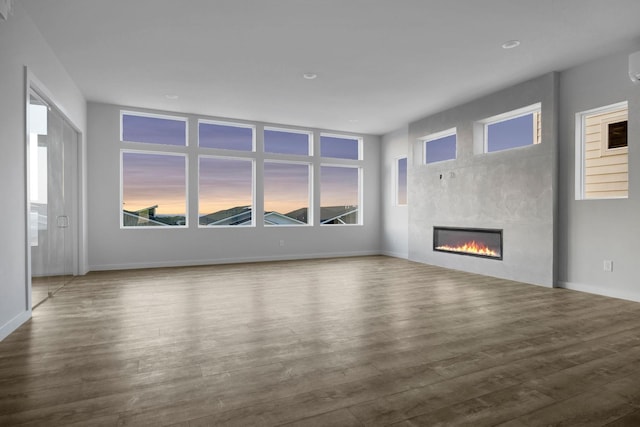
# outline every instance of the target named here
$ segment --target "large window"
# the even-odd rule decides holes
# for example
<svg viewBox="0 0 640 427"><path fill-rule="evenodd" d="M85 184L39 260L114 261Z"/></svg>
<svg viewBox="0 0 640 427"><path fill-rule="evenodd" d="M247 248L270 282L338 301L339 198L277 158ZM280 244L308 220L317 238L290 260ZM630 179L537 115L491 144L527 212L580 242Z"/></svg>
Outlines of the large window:
<svg viewBox="0 0 640 427"><path fill-rule="evenodd" d="M425 163L427 164L456 159L457 136L455 128L436 133L428 136L423 139L424 143Z"/></svg>
<svg viewBox="0 0 640 427"><path fill-rule="evenodd" d="M199 149L198 168L198 223L200 227L255 226L254 198L255 178L255 127L251 125L228 122L205 120L198 120L198 145Z"/></svg>
<svg viewBox="0 0 640 427"><path fill-rule="evenodd" d="M311 171L310 164L267 160L264 164L263 184L264 188L264 225L302 225L309 224L311 220L309 217L311 197L310 193Z"/></svg>
<svg viewBox="0 0 640 427"><path fill-rule="evenodd" d="M219 157L200 156L199 161L199 225L204 226L224 226L253 225L254 221L252 208L253 202L254 163L252 159L242 159Z"/></svg>
<svg viewBox="0 0 640 427"><path fill-rule="evenodd" d="M321 201L320 214L320 223L324 225L331 225L360 224L360 168L351 166L323 165L320 172L320 197Z"/></svg>
<svg viewBox="0 0 640 427"><path fill-rule="evenodd" d="M178 153L174 150L185 151L187 144L187 122L186 118L143 113L137 113L122 111L121 116L121 141L124 147L121 151L121 227L187 227L187 153Z"/></svg>
<svg viewBox="0 0 640 427"><path fill-rule="evenodd" d="M320 169L320 225L357 225L362 224L361 181L362 139L352 136L322 133L320 139L320 154L323 160Z"/></svg>
<svg viewBox="0 0 640 427"><path fill-rule="evenodd" d="M576 183L576 199L628 198L628 157L627 134L628 108L627 102L623 102L578 113L576 117L576 152L578 160Z"/></svg>
<svg viewBox="0 0 640 427"><path fill-rule="evenodd" d="M482 120L480 123L483 127L484 152L488 153L528 146L541 143L541 104L537 103L517 110L515 110Z"/></svg>
<svg viewBox="0 0 640 427"><path fill-rule="evenodd" d="M122 169L122 226L129 227L185 226L187 222L186 173L186 156L182 154L174 154L143 152L123 150L121 154Z"/></svg>
<svg viewBox="0 0 640 427"><path fill-rule="evenodd" d="M362 137L324 133L219 120L197 119L197 132L189 138L187 117L120 111L121 133L121 227L129 228L188 227L192 225L201 229L215 230L224 227L303 226L339 224L362 225ZM197 210L189 225L189 205ZM320 200L321 206L314 206L313 200ZM403 175L406 181L406 158ZM319 142L314 145L314 134ZM256 212L256 204L262 208Z"/></svg>

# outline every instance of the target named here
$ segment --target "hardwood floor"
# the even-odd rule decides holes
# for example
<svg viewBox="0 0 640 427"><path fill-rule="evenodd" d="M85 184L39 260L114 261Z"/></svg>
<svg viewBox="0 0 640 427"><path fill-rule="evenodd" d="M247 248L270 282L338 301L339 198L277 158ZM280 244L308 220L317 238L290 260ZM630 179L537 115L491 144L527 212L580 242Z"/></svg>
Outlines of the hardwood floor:
<svg viewBox="0 0 640 427"><path fill-rule="evenodd" d="M47 278L33 277L32 280L32 307L36 307L38 305L42 303L48 298L49 292L49 284Z"/></svg>
<svg viewBox="0 0 640 427"><path fill-rule="evenodd" d="M69 282L75 278L69 274L64 276L32 277L32 286L31 291L32 299L32 307L36 307L46 301L50 294L54 294Z"/></svg>
<svg viewBox="0 0 640 427"><path fill-rule="evenodd" d="M52 425L115 426L134 425L215 426L224 425L250 426L497 425L513 427L548 425L640 426L640 304L577 292L533 286L384 257L349 258L96 273L77 278L34 311L33 319L0 343L0 425Z"/></svg>

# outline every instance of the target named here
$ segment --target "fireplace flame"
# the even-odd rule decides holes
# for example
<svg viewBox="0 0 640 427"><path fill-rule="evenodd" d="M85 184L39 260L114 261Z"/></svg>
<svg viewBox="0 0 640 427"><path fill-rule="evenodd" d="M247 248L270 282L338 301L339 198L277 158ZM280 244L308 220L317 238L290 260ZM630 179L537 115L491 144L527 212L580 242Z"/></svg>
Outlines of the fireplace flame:
<svg viewBox="0 0 640 427"><path fill-rule="evenodd" d="M467 253L480 255L487 256L499 257L501 255L494 250L491 249L485 245L472 240L461 245L457 246L453 246L445 245L436 247L436 249L446 251Z"/></svg>

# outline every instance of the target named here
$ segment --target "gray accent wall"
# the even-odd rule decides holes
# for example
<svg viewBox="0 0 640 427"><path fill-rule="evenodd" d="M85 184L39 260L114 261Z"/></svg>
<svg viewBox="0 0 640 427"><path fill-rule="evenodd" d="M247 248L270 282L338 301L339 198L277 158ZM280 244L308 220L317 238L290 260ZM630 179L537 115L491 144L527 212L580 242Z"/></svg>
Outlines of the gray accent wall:
<svg viewBox="0 0 640 427"><path fill-rule="evenodd" d="M20 2L13 2L13 11L6 21L0 19L0 144L2 151L0 158L0 199L7 218L0 223L0 341L31 317L31 305L29 301L26 226L26 164L25 131L26 127L25 66L44 86L39 89L44 89L82 134L86 127L86 103L82 94L66 72L34 24L24 11Z"/></svg>
<svg viewBox="0 0 640 427"><path fill-rule="evenodd" d="M554 283L554 220L556 211L557 113L557 74L551 73L446 111L409 123L409 171L408 252L410 260L461 270L551 287ZM490 117L541 102L542 112L542 139L540 144L492 153L483 153L476 122ZM433 251L433 226L440 226L503 229L503 261ZM457 127L457 159L424 165L422 137Z"/></svg>
<svg viewBox="0 0 640 427"><path fill-rule="evenodd" d="M152 228L146 229L120 229L120 149L124 147L120 142L120 106L89 102L88 111L89 134L88 161L88 190L89 266L91 270L100 270L242 262L380 254L381 221L379 185L380 137L364 135L363 150L363 225L334 226L266 227L261 224L251 227L200 229L194 224L197 220L197 170L194 151L190 151L189 170L189 197L190 227L181 229ZM190 147L195 145L197 118L237 121L241 120L225 119L187 115L189 119ZM294 128L286 125L256 123L258 135L264 125ZM261 206L260 181L257 182L257 205ZM314 132L314 142L319 140L320 129L306 129ZM319 205L319 192L313 194L315 205ZM146 111L138 108L125 107L129 111ZM318 189L319 174L315 173L314 180ZM316 157L313 164L319 166L320 160Z"/></svg>
<svg viewBox="0 0 640 427"><path fill-rule="evenodd" d="M560 76L560 97L561 101L559 135L560 139L559 162L559 245L558 262L559 266L558 283L563 287L605 295L640 301L640 245L640 85L633 85L628 75L628 53L640 50L640 41L634 49L608 55L583 65L562 72ZM626 100L628 104L629 197L625 199L591 200L576 200L575 184L576 180L576 132L575 119L576 113ZM613 261L613 272L605 272L603 264L605 259Z"/></svg>

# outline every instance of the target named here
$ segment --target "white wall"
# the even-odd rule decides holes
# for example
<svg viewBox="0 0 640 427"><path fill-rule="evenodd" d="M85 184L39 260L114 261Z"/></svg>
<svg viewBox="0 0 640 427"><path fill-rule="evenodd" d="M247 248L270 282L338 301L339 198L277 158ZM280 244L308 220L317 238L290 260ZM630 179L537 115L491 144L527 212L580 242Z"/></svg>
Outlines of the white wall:
<svg viewBox="0 0 640 427"><path fill-rule="evenodd" d="M557 113L557 74L551 73L409 124L409 259L445 267L546 286L554 286L554 219L556 211ZM474 124L480 120L538 103L542 105L542 139L540 144L492 153L478 153L474 146ZM433 251L433 226L441 226L503 229L503 261ZM424 165L421 137L457 127L457 159Z"/></svg>
<svg viewBox="0 0 640 427"><path fill-rule="evenodd" d="M558 257L559 273L559 284L568 288L640 301L640 283L638 270L640 231L640 85L633 85L628 76L628 53L640 50L640 43L632 50L613 54L563 72L560 76L560 94L559 197L559 253ZM628 137L629 149L629 195L628 199L604 200L575 200L575 113L619 102L628 99L629 107ZM604 272L603 260L613 260L613 272Z"/></svg>
<svg viewBox="0 0 640 427"><path fill-rule="evenodd" d="M263 227L260 223L256 227L200 229L193 223L186 229L120 229L120 148L119 133L120 107L106 104L89 103L88 112L89 131L88 170L89 265L91 270L98 270L256 261L339 256L380 254L380 234L381 224L379 187L380 137L364 135L364 226ZM190 213L197 207L197 177L195 168L189 168L189 199ZM191 124L190 137L196 136L194 124L199 116L190 115L189 119ZM126 106L126 110L141 110ZM284 247L279 245L280 240L284 240Z"/></svg>
<svg viewBox="0 0 640 427"><path fill-rule="evenodd" d="M22 8L20 2L14 2L14 11L7 21L0 21L0 143L2 150L0 161L0 198L6 218L0 224L0 339L4 338L30 317L31 311L27 295L26 221L25 154L25 65L43 83L51 96L76 127L84 132L86 125L86 103L81 93L59 62L38 30Z"/></svg>
<svg viewBox="0 0 640 427"><path fill-rule="evenodd" d="M407 157L408 149L408 125L402 128L382 136L382 156L380 165L382 178L381 185L381 211L383 216L382 239L382 254L402 258L408 258L408 206L399 206L395 205L396 166L398 157ZM406 167L411 168L410 163Z"/></svg>

